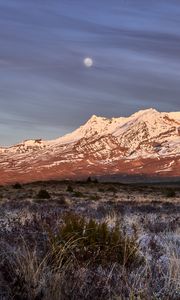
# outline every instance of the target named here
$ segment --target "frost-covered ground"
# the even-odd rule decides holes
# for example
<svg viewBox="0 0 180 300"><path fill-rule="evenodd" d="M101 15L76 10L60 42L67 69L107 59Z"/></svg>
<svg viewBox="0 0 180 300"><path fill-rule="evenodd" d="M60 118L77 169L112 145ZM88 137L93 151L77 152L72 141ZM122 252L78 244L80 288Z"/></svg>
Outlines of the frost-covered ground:
<svg viewBox="0 0 180 300"><path fill-rule="evenodd" d="M66 280L59 296L52 294L50 299L158 299L180 300L180 186L176 185L168 186L158 186L125 185L112 183L74 182L40 182L19 186L10 186L0 187L0 249L1 255L0 282L1 286L0 299L15 299L48 299L47 292L48 288L44 273L49 274L46 269L43 274L42 279L38 277L40 272L38 267L32 279L37 283L31 289L34 293L24 296L24 286L27 278L14 278L14 282L9 280L7 266L7 259L18 253L24 253L24 248L28 249L28 255L36 253L37 259L41 257L46 250L49 230L55 235L61 225L63 215L68 212L94 219L98 222L106 222L109 228L113 228L118 223L127 236L135 236L138 243L138 249L144 259L144 263L132 269L125 268L115 263L107 266L97 265L93 267L77 265L69 274L67 269L63 276ZM38 196L39 190L46 190L50 196L49 200ZM60 287L62 279L56 279ZM13 268L18 269L17 260ZM34 261L34 255L30 262ZM14 286L18 286L18 292Z"/></svg>

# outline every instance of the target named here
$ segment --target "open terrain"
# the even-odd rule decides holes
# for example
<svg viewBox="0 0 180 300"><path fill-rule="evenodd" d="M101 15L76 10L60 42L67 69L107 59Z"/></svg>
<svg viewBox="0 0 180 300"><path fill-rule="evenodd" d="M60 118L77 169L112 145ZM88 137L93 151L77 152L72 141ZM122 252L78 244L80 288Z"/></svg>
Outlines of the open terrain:
<svg viewBox="0 0 180 300"><path fill-rule="evenodd" d="M176 300L180 299L180 183L147 185L140 184L104 183L93 182L90 178L87 182L59 181L36 182L22 185L0 186L0 250L1 254L0 267L0 294L2 299L116 299L163 299Z"/></svg>

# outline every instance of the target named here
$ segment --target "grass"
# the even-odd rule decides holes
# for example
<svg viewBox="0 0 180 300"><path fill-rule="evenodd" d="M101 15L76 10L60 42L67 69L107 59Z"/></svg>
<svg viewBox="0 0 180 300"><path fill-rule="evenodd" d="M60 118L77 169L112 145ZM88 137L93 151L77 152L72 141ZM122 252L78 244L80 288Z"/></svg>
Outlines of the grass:
<svg viewBox="0 0 180 300"><path fill-rule="evenodd" d="M62 249L65 245L70 244L71 246L70 250L67 253L67 259L72 256L81 264L85 263L89 263L94 265L99 264L105 265L111 263L118 263L126 267L137 264L142 262L142 258L140 255L137 242L136 237L130 237L124 234L117 223L114 228L109 228L106 222L99 223L92 219L88 220L81 216L74 214L66 214L63 220L64 224L59 230L58 234L54 236L50 234L50 239L53 256L58 257L58 253L61 253Z"/></svg>
<svg viewBox="0 0 180 300"><path fill-rule="evenodd" d="M67 256L70 252L74 253L76 243L71 240L63 245L52 261L52 252L47 252L41 257L35 249L31 249L26 242L23 241L23 247L15 253L11 251L5 253L5 257L3 273L4 277L8 283L8 299L31 300L39 299L46 300L50 299L54 300L67 299L104 299L108 300L113 299L122 300L127 299L138 300L152 300L157 299L168 300L178 300L180 289L180 263L177 245L172 242L167 244L166 252L168 259L166 268L162 268L158 263L151 265L146 261L135 268L129 268L113 263L106 265L98 264L98 266L87 263L82 266L77 259L77 256L70 255L67 261ZM93 258L89 255L89 261ZM109 262L112 262L110 256L109 257Z"/></svg>
<svg viewBox="0 0 180 300"><path fill-rule="evenodd" d="M44 257L40 258L35 248L34 250L29 248L28 244L24 242L23 248L15 253L6 253L5 266L3 272L5 277L8 282L9 288L9 298L12 299L25 300L23 299L32 300L39 299L50 300L48 299L59 300L62 293L61 291L62 287L61 283L66 266L62 267L59 263L59 265L56 269L48 265L49 257L48 252Z"/></svg>
<svg viewBox="0 0 180 300"><path fill-rule="evenodd" d="M142 187L140 191L135 187L124 187L112 183L106 184L98 184L82 182L68 182L35 183L24 185L22 189L15 191L12 186L0 187L0 195L3 195L3 201L0 201L1 211L0 217L1 227L0 233L1 239L0 246L0 296L6 290L6 296L3 300L50 300L75 300L79 299L94 300L123 300L127 299L136 300L180 300L180 286L179 217L180 207L179 202L180 190L171 185L170 189L175 191L176 197L165 198L164 187L146 188ZM39 190L47 190L50 198L39 198L35 196ZM80 191L87 201L79 201L74 196L74 191ZM67 191L68 185L74 188Z"/></svg>

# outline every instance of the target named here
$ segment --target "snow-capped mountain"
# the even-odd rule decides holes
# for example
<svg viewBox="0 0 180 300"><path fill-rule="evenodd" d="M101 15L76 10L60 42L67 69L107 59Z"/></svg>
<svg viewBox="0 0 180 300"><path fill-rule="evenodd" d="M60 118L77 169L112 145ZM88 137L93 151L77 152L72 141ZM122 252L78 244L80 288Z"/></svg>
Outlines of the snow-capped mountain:
<svg viewBox="0 0 180 300"><path fill-rule="evenodd" d="M145 174L151 176L180 176L180 112L161 113L154 109L148 109L137 112L129 117L114 118L110 119L93 115L86 123L73 132L57 139L51 141L35 140L27 140L19 144L6 148L0 148L0 169L1 173L0 180L1 183L20 181L26 181L48 179L70 178L93 175L91 176L122 174L136 174L140 175Z"/></svg>

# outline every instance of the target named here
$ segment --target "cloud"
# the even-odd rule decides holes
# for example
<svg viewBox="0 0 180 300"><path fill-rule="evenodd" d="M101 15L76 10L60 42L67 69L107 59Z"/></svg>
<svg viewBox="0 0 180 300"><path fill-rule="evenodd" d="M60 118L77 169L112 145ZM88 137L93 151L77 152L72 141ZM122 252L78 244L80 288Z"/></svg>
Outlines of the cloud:
<svg viewBox="0 0 180 300"><path fill-rule="evenodd" d="M0 38L1 42L0 55L0 95L1 115L0 126L8 126L9 121L12 125L12 132L9 136L13 135L13 124L19 127L17 132L17 140L25 135L23 127L26 127L26 133L36 134L36 126L44 136L44 128L49 128L49 137L54 137L53 130L57 133L71 130L81 124L93 113L108 116L126 115L144 107L155 107L160 110L179 110L179 102L180 88L178 79L180 75L180 62L179 58L180 38L179 30L180 22L180 6L178 1L139 1L98 1L66 1L48 0L44 1L0 0ZM87 70L83 65L83 59L87 56L93 57L94 63L93 68Z"/></svg>

